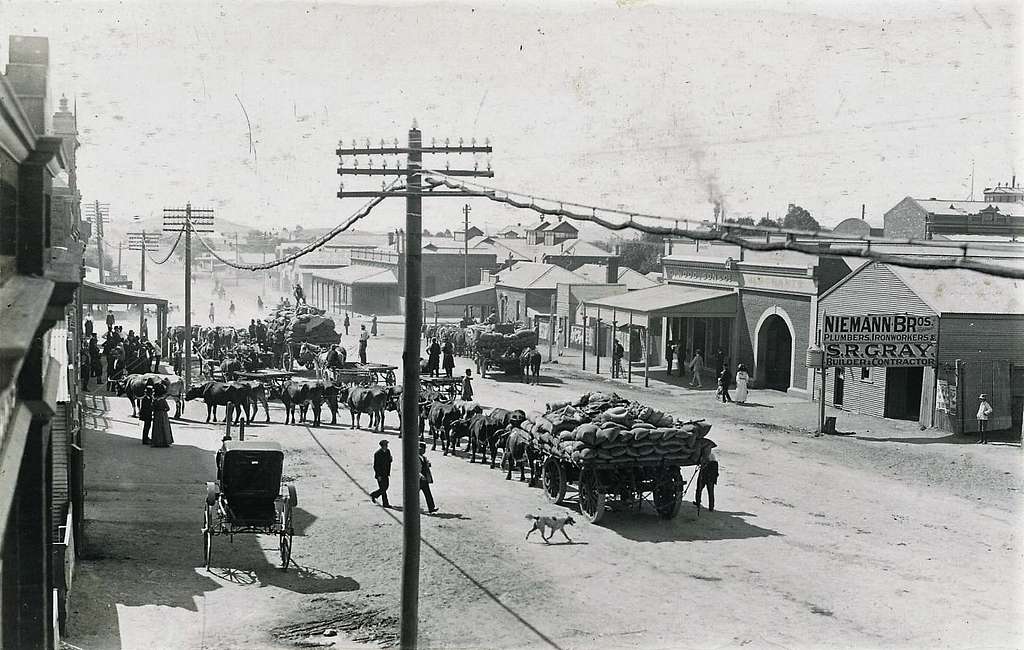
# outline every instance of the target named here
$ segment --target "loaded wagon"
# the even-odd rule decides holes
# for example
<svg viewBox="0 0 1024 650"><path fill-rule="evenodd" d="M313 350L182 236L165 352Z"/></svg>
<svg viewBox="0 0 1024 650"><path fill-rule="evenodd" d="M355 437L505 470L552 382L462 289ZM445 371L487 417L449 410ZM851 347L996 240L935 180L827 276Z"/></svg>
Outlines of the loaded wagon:
<svg viewBox="0 0 1024 650"><path fill-rule="evenodd" d="M397 366L378 363L345 362L339 367L323 368L324 378L329 379L336 383L359 385L382 384L388 386L394 386L398 382L395 373Z"/></svg>
<svg viewBox="0 0 1024 650"><path fill-rule="evenodd" d="M473 338L474 357L476 361L478 375L485 378L488 370L499 370L508 375L517 376L521 373L521 357L523 352L537 345L538 337L536 331L529 329L521 329L511 333L502 332L502 326L494 326L487 330L475 329Z"/></svg>
<svg viewBox="0 0 1024 650"><path fill-rule="evenodd" d="M432 389L448 400L456 400L461 394L462 379L459 377L421 377L420 381L421 385L424 389Z"/></svg>
<svg viewBox="0 0 1024 650"><path fill-rule="evenodd" d="M624 400L613 394L589 393L573 404L550 404L546 413L524 424L520 433L528 442L532 458L539 465L545 496L553 503L561 503L568 494L575 494L581 511L591 522L600 521L609 503L640 510L645 502L651 503L660 517L670 519L677 514L686 486L680 469L685 466L697 466L706 460L715 443L705 437L712 427L703 420L682 421L651 407Z"/></svg>
<svg viewBox="0 0 1024 650"><path fill-rule="evenodd" d="M239 534L257 534L274 535L278 537L282 569L287 569L290 561L294 531L292 522L293 510L297 503L297 494L294 485L282 483L283 451L276 442L226 441L217 454L217 482L207 482L206 504L204 511L204 563L208 571L211 564L214 537L226 535L233 541L233 536Z"/></svg>

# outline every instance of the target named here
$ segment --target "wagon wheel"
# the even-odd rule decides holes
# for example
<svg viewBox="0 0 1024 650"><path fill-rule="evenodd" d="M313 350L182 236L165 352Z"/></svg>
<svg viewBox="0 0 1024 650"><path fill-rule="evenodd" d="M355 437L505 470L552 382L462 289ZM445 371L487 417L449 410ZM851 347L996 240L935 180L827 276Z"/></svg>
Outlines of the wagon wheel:
<svg viewBox="0 0 1024 650"><path fill-rule="evenodd" d="M385 384L388 386L393 386L397 383L395 374L393 370L388 370L388 371L385 377Z"/></svg>
<svg viewBox="0 0 1024 650"><path fill-rule="evenodd" d="M212 555L213 523L214 518L213 509L215 506L208 504L204 511L204 525L203 529L204 539L204 562L206 570L209 571L211 563Z"/></svg>
<svg viewBox="0 0 1024 650"><path fill-rule="evenodd" d="M565 496L566 488L566 475L565 470L561 463L553 457L549 457L545 462L542 471L542 480L545 495L549 502L557 505L561 503Z"/></svg>
<svg viewBox="0 0 1024 650"><path fill-rule="evenodd" d="M681 480L677 480L678 476L678 468L661 475L653 493L654 504L659 516L663 519L673 519L678 513L683 493Z"/></svg>
<svg viewBox="0 0 1024 650"><path fill-rule="evenodd" d="M596 473L593 469L586 469L580 472L579 487L579 499L581 510L591 523L598 523L604 514L606 495L599 489Z"/></svg>

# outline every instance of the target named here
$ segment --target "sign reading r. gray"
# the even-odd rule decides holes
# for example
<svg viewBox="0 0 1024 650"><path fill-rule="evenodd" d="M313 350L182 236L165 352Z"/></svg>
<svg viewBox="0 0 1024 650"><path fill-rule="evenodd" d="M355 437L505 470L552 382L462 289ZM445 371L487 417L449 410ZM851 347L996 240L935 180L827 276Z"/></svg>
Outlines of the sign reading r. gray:
<svg viewBox="0 0 1024 650"><path fill-rule="evenodd" d="M905 314L870 314L866 315L825 315L822 334L822 343L825 349L825 363L829 366L936 366L936 357L938 321L936 317Z"/></svg>

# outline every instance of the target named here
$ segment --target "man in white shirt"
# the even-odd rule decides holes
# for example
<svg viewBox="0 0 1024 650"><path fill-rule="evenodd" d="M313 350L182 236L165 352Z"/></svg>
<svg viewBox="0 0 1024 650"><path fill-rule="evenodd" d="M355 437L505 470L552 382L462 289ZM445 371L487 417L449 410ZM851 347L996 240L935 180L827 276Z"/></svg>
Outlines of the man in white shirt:
<svg viewBox="0 0 1024 650"><path fill-rule="evenodd" d="M987 444L987 426L989 418L993 414L993 409L987 400L987 394L981 394L979 397L980 403L976 417L978 422L979 430L979 444Z"/></svg>
<svg viewBox="0 0 1024 650"><path fill-rule="evenodd" d="M369 339L369 334L366 330L365 324L360 326L361 330L359 338L359 352L360 362L364 364L367 363L366 355L367 349L367 343Z"/></svg>

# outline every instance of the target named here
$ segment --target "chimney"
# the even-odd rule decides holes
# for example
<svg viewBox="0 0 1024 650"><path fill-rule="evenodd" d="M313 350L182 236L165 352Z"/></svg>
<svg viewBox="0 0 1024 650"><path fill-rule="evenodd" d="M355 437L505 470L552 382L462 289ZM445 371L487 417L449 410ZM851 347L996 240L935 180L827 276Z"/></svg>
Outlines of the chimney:
<svg viewBox="0 0 1024 650"><path fill-rule="evenodd" d="M388 240L388 246L392 248L395 244L395 232L391 231L390 230L387 234Z"/></svg>
<svg viewBox="0 0 1024 650"><path fill-rule="evenodd" d="M41 136L50 132L50 117L52 110L48 104L49 92L48 66L49 62L48 39L44 37L24 36L12 36L9 41L9 62L6 68L5 74L37 135Z"/></svg>
<svg viewBox="0 0 1024 650"><path fill-rule="evenodd" d="M619 257L608 257L606 265L606 283L611 284L615 284L618 282L619 262Z"/></svg>

